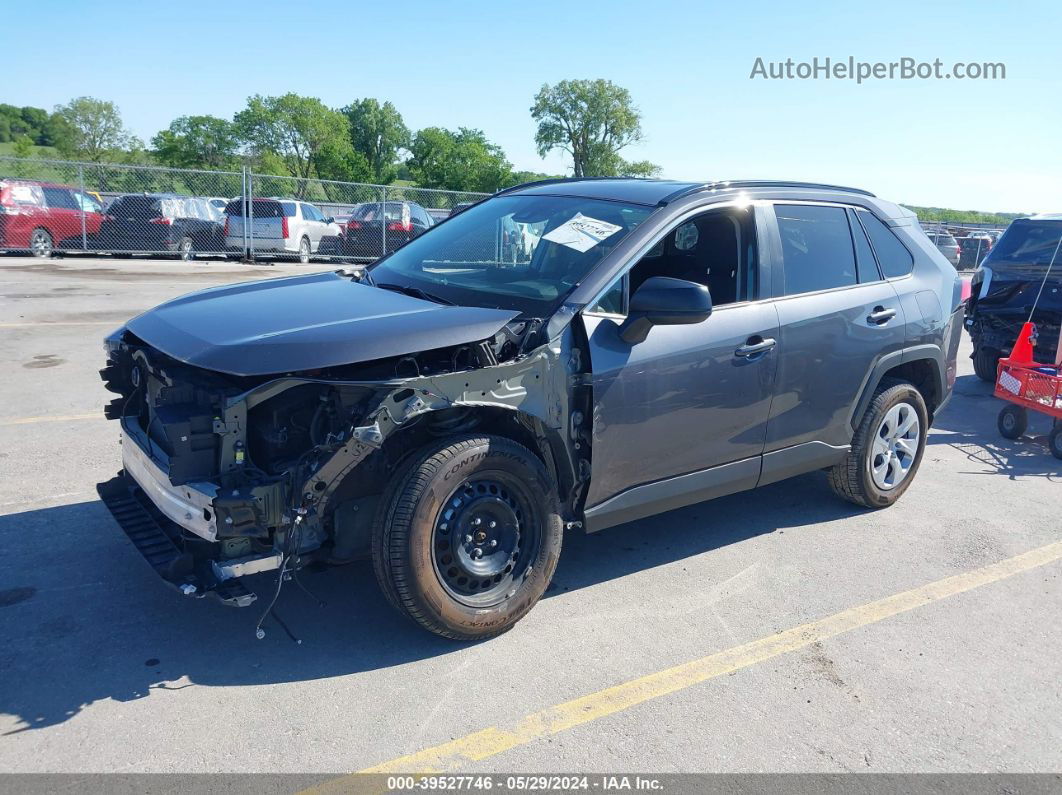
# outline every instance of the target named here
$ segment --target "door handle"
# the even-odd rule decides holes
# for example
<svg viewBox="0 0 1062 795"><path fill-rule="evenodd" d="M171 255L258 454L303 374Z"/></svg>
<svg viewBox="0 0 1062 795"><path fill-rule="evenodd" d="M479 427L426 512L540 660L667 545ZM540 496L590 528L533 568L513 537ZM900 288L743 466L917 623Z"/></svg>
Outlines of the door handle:
<svg viewBox="0 0 1062 795"><path fill-rule="evenodd" d="M868 324L883 324L897 315L895 308L886 308L882 306L877 306L867 317Z"/></svg>
<svg viewBox="0 0 1062 795"><path fill-rule="evenodd" d="M763 338L756 336L750 338L746 343L735 350L735 356L749 358L766 352L772 349L777 344L775 339L771 338Z"/></svg>

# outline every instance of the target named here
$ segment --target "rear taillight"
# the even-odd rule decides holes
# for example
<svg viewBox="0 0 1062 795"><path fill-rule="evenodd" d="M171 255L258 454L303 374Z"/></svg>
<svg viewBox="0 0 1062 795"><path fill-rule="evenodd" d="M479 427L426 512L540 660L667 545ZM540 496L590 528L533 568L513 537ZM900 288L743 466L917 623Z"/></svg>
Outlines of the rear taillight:
<svg viewBox="0 0 1062 795"><path fill-rule="evenodd" d="M412 231L412 223L406 224L396 222L387 223L387 231L399 231L408 233Z"/></svg>
<svg viewBox="0 0 1062 795"><path fill-rule="evenodd" d="M229 227L230 229L229 220L229 216L226 214L224 224L224 234L226 237L229 236Z"/></svg>
<svg viewBox="0 0 1062 795"><path fill-rule="evenodd" d="M347 224L347 230L356 230L361 228L361 223L355 220L350 220Z"/></svg>
<svg viewBox="0 0 1062 795"><path fill-rule="evenodd" d="M282 216L281 221L281 237L286 239L289 234L289 229L288 220L287 216Z"/></svg>
<svg viewBox="0 0 1062 795"><path fill-rule="evenodd" d="M160 225L164 225L168 226L173 224L172 219L165 217L157 217L155 218L149 219L149 223Z"/></svg>

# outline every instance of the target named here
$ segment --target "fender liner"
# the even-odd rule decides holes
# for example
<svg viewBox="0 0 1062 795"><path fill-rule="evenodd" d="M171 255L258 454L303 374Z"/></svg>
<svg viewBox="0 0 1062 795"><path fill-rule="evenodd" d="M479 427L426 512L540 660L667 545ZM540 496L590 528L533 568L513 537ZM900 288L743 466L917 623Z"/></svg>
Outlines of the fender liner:
<svg viewBox="0 0 1062 795"><path fill-rule="evenodd" d="M848 427L853 436L858 425L882 379L888 371L898 366L917 361L927 361L931 364L936 392L939 397L937 405L931 408L931 414L941 409L950 395L946 385L946 362L945 353L940 346L933 344L923 344L909 347L887 354L877 361L866 377L860 392L860 396L848 418Z"/></svg>

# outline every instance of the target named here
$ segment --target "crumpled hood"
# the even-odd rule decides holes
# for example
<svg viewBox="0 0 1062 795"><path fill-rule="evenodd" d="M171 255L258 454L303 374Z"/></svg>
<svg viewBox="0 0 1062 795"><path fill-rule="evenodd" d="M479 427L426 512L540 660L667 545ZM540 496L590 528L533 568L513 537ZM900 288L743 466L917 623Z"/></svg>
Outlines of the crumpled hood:
<svg viewBox="0 0 1062 795"><path fill-rule="evenodd" d="M242 283L204 290L169 301L132 319L126 327L140 339L177 360L203 368L235 375L267 375L350 364L478 341L492 336L519 313L507 310L442 305L360 283L334 272Z"/></svg>

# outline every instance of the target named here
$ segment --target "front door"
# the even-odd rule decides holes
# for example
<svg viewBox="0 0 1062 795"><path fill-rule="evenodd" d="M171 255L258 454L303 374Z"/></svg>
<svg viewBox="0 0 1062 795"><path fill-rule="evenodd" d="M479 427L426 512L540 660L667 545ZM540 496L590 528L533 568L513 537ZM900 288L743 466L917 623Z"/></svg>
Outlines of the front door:
<svg viewBox="0 0 1062 795"><path fill-rule="evenodd" d="M719 301L708 319L695 325L653 327L644 341L631 345L618 336L623 317L585 312L583 319L589 340L594 408L591 460L592 478L585 505L590 530L756 485L773 391L778 323L774 303L754 301L756 261L751 210L709 212L679 225L632 269L628 281L634 288L647 277L666 275L704 282Z"/></svg>

